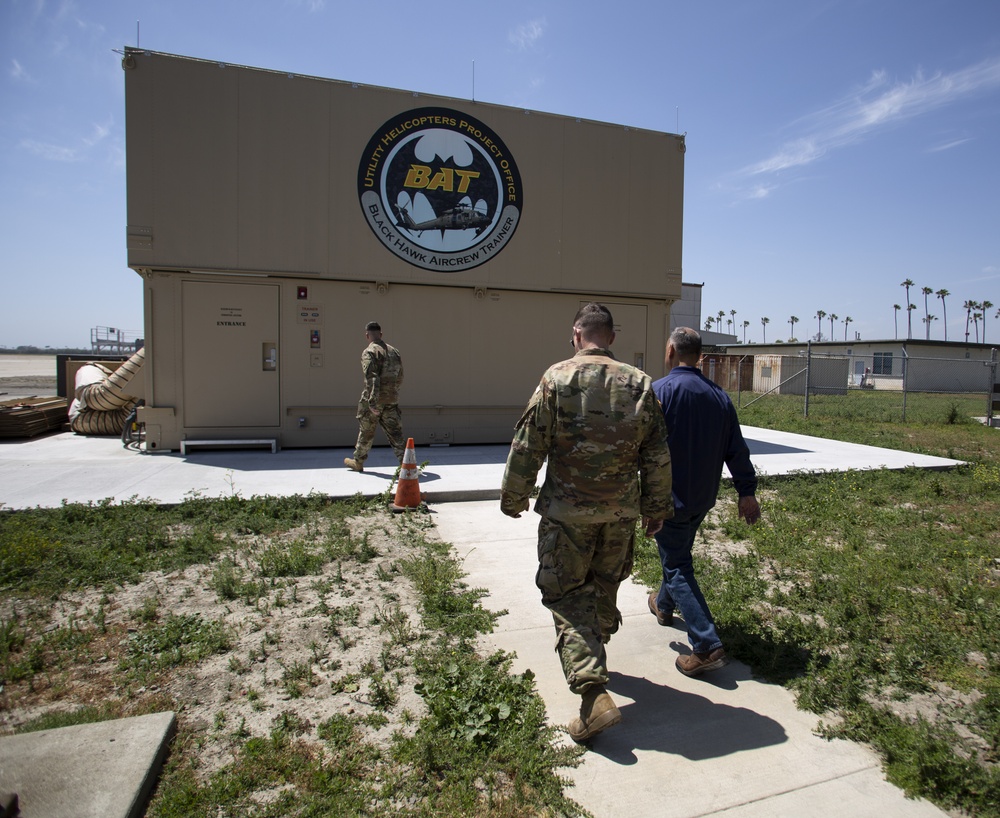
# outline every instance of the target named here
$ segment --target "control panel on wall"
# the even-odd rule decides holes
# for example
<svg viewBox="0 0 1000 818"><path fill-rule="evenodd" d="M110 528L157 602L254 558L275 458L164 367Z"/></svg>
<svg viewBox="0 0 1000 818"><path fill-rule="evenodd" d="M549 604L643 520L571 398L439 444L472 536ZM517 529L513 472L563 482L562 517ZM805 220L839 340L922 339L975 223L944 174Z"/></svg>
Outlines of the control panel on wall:
<svg viewBox="0 0 1000 818"><path fill-rule="evenodd" d="M296 289L296 300L301 303L296 304L296 322L304 325L308 328L309 360L309 365L314 368L323 366L323 357L319 351L322 347L322 337L321 326L323 322L323 311L321 305L309 300L309 288L305 285L298 285Z"/></svg>

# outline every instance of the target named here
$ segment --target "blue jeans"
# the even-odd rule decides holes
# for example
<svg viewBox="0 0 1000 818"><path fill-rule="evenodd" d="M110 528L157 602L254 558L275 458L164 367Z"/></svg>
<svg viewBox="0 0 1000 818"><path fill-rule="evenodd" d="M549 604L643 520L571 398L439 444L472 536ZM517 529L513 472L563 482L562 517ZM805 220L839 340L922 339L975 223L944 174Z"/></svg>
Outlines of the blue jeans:
<svg viewBox="0 0 1000 818"><path fill-rule="evenodd" d="M688 638L694 652L710 652L722 646L713 619L695 576L692 559L692 549L697 531L708 511L692 514L682 509L675 511L675 516L665 521L661 530L655 535L661 560L663 578L657 597L657 607L664 614L678 608L687 626Z"/></svg>

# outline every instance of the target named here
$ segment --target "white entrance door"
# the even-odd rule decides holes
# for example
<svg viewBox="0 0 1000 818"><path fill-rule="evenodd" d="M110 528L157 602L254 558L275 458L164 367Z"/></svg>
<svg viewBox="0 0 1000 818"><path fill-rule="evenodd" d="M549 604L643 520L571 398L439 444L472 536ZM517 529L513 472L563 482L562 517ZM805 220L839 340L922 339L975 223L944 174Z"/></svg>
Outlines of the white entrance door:
<svg viewBox="0 0 1000 818"><path fill-rule="evenodd" d="M278 285L184 281L183 286L183 352L184 424L186 428L276 427L280 424L278 351L279 323L279 290Z"/></svg>

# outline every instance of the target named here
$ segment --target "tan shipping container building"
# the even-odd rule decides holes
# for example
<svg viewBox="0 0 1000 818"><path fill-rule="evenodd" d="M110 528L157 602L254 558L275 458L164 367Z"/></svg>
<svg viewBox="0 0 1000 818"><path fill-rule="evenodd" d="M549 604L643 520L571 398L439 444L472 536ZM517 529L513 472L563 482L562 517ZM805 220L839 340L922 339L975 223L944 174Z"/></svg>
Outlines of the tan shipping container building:
<svg viewBox="0 0 1000 818"><path fill-rule="evenodd" d="M401 401L405 434L419 444L508 442L519 414L547 365L568 357L572 317L581 304L595 299L610 306L617 325L616 356L661 377L671 303L681 298L684 136L479 103L129 49L123 58L127 111L128 265L144 278L146 448L178 449L182 441L267 439L287 447L351 446L355 439L365 322L379 321L387 341L400 349L406 369Z"/></svg>

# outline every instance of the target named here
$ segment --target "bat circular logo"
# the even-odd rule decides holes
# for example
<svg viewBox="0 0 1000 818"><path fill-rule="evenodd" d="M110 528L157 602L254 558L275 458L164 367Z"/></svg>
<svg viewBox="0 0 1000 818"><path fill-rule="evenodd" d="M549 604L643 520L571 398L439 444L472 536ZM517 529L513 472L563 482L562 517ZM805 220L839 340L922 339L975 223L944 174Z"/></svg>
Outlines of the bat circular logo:
<svg viewBox="0 0 1000 818"><path fill-rule="evenodd" d="M507 246L517 227L523 205L521 180L514 158L501 139L480 120L452 109L427 107L404 112L388 120L370 139L358 167L359 199L366 221L374 234L390 252L409 263L422 268L442 272L457 272L474 268L490 260Z"/></svg>

